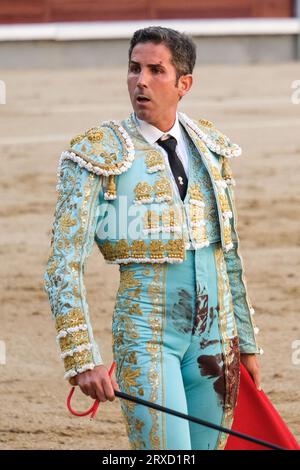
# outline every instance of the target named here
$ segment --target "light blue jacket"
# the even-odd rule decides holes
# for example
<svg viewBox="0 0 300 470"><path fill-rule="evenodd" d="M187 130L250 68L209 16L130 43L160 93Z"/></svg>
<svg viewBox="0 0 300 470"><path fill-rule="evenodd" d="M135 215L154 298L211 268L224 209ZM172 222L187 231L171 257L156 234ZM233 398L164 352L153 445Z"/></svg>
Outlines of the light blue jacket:
<svg viewBox="0 0 300 470"><path fill-rule="evenodd" d="M188 248L197 250L219 240L223 247L239 336L241 352L259 353L253 319L254 312L248 296L236 225L237 220L234 201L232 173L229 164L229 159L240 155L241 149L206 120L194 121L179 112L179 118L189 151L190 168L187 194L183 202L171 183L172 174L164 164L164 158L159 146L149 144L139 131L134 114L122 122L111 121L102 123L101 127L88 129L85 133L72 139L69 149L62 153L58 173L58 194L50 253L45 274L45 288L49 296L52 313L56 321L57 337L68 378L103 363L99 350L94 340L88 312L88 307L83 279L84 265L95 240L107 263L181 263L185 258L185 252Z"/></svg>

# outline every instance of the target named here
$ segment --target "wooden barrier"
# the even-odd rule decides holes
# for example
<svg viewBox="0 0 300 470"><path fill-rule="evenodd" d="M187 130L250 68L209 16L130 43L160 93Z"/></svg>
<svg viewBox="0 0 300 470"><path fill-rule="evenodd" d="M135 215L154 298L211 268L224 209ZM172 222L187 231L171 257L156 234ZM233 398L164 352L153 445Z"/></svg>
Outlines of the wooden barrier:
<svg viewBox="0 0 300 470"><path fill-rule="evenodd" d="M102 21L152 19L166 19L227 18L249 18L256 17L285 18L294 16L295 0L189 0L184 1L179 0L64 0L0 0L0 24L25 23L36 23L74 21Z"/></svg>

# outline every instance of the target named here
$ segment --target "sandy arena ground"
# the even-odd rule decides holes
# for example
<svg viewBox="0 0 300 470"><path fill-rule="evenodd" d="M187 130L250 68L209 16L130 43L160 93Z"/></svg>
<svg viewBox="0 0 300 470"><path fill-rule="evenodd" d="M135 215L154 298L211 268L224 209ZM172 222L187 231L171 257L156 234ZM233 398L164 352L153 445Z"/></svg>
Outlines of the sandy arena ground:
<svg viewBox="0 0 300 470"><path fill-rule="evenodd" d="M63 380L63 370L55 340L55 332L46 295L43 290L43 274L48 253L55 201L56 171L60 152L66 148L71 137L105 119L119 119L127 116L130 106L126 88L126 70L122 68L84 70L2 70L0 78L7 83L7 104L0 107L1 197L1 309L0 340L6 343L7 365L0 365L0 449L130 449L120 410L119 400L102 404L95 422L70 416L64 403L70 386ZM181 109L194 118L203 117L211 120L243 148L243 156L231 163L237 181L236 194L239 219L238 225L250 296L256 310L256 322L260 329L259 338L264 351L261 362L264 389L296 437L300 440L300 365L292 362L293 342L300 339L299 313L300 309L300 288L299 283L300 249L299 227L300 207L299 179L300 171L300 104L291 104L292 82L299 78L299 62L279 65L223 66L204 66L196 68L194 90L182 102ZM111 364L111 318L118 281L118 267L106 265L96 247L87 265L86 282L94 331L107 365ZM91 402L77 391L77 408L85 408Z"/></svg>

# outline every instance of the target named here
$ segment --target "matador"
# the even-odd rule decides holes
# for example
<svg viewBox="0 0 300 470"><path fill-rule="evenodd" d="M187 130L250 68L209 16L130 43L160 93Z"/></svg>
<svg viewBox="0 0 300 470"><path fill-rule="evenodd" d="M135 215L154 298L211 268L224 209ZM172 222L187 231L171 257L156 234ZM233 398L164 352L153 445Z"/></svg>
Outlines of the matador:
<svg viewBox="0 0 300 470"><path fill-rule="evenodd" d="M248 294L238 234L232 175L230 160L240 156L242 149L206 119L193 119L178 109L179 101L191 90L197 49L189 36L168 28L152 26L135 32L130 43L127 82L133 110L124 120L105 121L72 139L69 147L61 155L58 173L58 194L50 253L45 274L45 288L48 294L65 369L65 377L79 385L84 393L100 400L114 399L114 387L130 394L226 427L231 427L239 389L240 361L244 362L259 389L260 383L258 355L262 352L257 343L252 306ZM121 409L132 449L225 449L227 434L121 399ZM116 363L116 380L110 378L93 335L84 282L84 266L95 242L107 263L119 264L120 281L112 315L113 356Z"/></svg>

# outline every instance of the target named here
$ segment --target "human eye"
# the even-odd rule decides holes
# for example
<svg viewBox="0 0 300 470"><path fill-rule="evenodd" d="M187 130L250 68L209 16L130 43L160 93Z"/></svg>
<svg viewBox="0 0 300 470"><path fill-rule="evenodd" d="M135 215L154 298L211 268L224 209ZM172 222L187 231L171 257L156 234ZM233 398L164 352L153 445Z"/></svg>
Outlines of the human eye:
<svg viewBox="0 0 300 470"><path fill-rule="evenodd" d="M130 67L129 68L130 72L137 73L139 72L140 68L138 64L130 64Z"/></svg>
<svg viewBox="0 0 300 470"><path fill-rule="evenodd" d="M156 74L162 74L163 72L163 70L159 67L153 67L152 70L153 73Z"/></svg>

